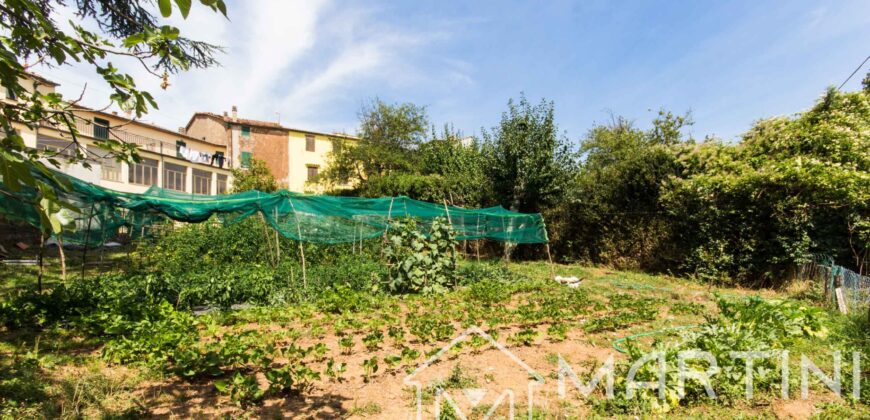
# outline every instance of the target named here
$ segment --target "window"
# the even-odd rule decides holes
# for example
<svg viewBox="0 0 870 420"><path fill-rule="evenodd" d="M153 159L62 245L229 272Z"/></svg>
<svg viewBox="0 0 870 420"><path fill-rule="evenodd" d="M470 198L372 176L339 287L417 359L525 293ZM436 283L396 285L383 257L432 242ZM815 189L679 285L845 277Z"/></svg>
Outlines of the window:
<svg viewBox="0 0 870 420"><path fill-rule="evenodd" d="M314 152L315 150L315 136L311 134L306 134L305 137L306 142L306 146L305 150L309 152Z"/></svg>
<svg viewBox="0 0 870 420"><path fill-rule="evenodd" d="M116 182L121 182L121 165L109 152L104 149L92 145L87 147L89 158L93 158L99 162L101 166L101 179Z"/></svg>
<svg viewBox="0 0 870 420"><path fill-rule="evenodd" d="M211 195L212 176L212 172L197 169L193 169L192 179L193 183L193 193L196 194Z"/></svg>
<svg viewBox="0 0 870 420"><path fill-rule="evenodd" d="M317 178L319 168L316 166L307 166L307 180L313 180L316 176Z"/></svg>
<svg viewBox="0 0 870 420"><path fill-rule="evenodd" d="M185 166L168 163L164 163L163 180L163 188L181 191L186 191L185 185L186 183L186 168Z"/></svg>
<svg viewBox="0 0 870 420"><path fill-rule="evenodd" d="M6 98L10 100L16 100L17 98L17 94L16 96L15 91L10 88L6 88Z"/></svg>
<svg viewBox="0 0 870 420"><path fill-rule="evenodd" d="M217 151L213 156L213 160L212 164L217 163L218 167L223 168L223 167L225 160L224 152Z"/></svg>
<svg viewBox="0 0 870 420"><path fill-rule="evenodd" d="M109 135L109 121L99 118L94 118L93 123L93 137L97 139L108 139Z"/></svg>
<svg viewBox="0 0 870 420"><path fill-rule="evenodd" d="M71 158L75 157L76 150L76 146L72 144L72 142L65 140L39 136L37 140L37 149L40 151L47 151L59 154L54 157L63 158Z"/></svg>
<svg viewBox="0 0 870 420"><path fill-rule="evenodd" d="M181 149L182 147L186 147L186 142L185 142L181 140L177 140L176 143L176 157L182 159L186 159L182 153L181 154Z"/></svg>
<svg viewBox="0 0 870 420"><path fill-rule="evenodd" d="M129 164L129 182L133 184L144 185L149 186L156 185L158 180L158 161L153 159L142 158L139 163L133 163Z"/></svg>
<svg viewBox="0 0 870 420"><path fill-rule="evenodd" d="M216 193L219 194L225 194L227 191L227 175L225 174L217 174L216 187Z"/></svg>
<svg viewBox="0 0 870 420"><path fill-rule="evenodd" d="M251 152L243 152L245 151L241 152L241 167L245 168L249 168L251 166L251 162L252 156Z"/></svg>
<svg viewBox="0 0 870 420"><path fill-rule="evenodd" d="M241 129L241 135L244 137L250 137L251 132L251 128L248 126L242 126Z"/></svg>

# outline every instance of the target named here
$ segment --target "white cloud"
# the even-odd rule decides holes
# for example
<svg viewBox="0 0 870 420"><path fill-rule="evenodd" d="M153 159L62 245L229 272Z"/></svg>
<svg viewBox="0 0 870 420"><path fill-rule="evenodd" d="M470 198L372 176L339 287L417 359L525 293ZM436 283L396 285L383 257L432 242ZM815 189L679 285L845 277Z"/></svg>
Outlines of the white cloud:
<svg viewBox="0 0 870 420"><path fill-rule="evenodd" d="M349 98L347 91L370 85L375 95L381 87L399 87L436 80L447 85L460 86L472 83L469 66L461 61L449 62L447 70L427 69L415 63L415 57L424 56L426 48L451 37L452 28L438 23L429 28L404 29L389 25L376 9L333 4L331 0L286 1L278 0L230 2L228 20L202 7L194 7L186 21L174 15L170 22L180 27L184 36L224 46L227 53L219 56L220 67L183 73L170 78L170 89L164 91L159 88L160 81L132 63L125 63L123 69L135 77L140 86L152 93L160 106L159 110L149 114L146 119L171 128L183 125L194 111L226 112L233 105L238 105L240 114L248 118L272 120L279 111L283 122L320 130L352 130L351 124L355 119L355 109L346 110L348 115L336 116L337 105L357 104L362 98ZM97 76L83 65L43 71L46 76L56 78L64 94L70 96L86 82L89 90L85 102L94 106L105 106L108 91ZM342 120L339 127L327 126Z"/></svg>

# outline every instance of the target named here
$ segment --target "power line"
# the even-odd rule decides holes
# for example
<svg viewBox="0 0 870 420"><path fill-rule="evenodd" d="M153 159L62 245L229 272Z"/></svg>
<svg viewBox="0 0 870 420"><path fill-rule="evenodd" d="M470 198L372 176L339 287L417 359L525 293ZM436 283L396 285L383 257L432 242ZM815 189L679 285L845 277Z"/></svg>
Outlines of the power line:
<svg viewBox="0 0 870 420"><path fill-rule="evenodd" d="M868 55L864 60L850 75L837 89L838 90L842 89L843 86L861 69L870 59L870 55Z"/></svg>

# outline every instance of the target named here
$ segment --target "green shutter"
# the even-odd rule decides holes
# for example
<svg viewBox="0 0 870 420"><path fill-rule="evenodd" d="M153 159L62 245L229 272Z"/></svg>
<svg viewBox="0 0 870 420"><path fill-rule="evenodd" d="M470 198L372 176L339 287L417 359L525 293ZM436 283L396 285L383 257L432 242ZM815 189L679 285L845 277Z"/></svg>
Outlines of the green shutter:
<svg viewBox="0 0 870 420"><path fill-rule="evenodd" d="M104 119L98 118L93 118L93 138L105 140L109 138L109 121Z"/></svg>
<svg viewBox="0 0 870 420"><path fill-rule="evenodd" d="M241 129L241 135L245 137L249 137L250 135L251 130L249 126L242 126Z"/></svg>
<svg viewBox="0 0 870 420"><path fill-rule="evenodd" d="M241 152L241 167L245 168L249 168L251 164L251 160L252 156L251 152Z"/></svg>

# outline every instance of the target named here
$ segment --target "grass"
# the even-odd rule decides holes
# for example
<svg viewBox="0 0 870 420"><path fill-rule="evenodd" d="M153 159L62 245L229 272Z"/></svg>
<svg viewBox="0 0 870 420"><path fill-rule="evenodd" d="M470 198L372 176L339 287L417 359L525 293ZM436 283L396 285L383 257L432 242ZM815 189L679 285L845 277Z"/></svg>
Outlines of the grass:
<svg viewBox="0 0 870 420"><path fill-rule="evenodd" d="M472 324L482 327L553 382L559 356L576 348L602 355L612 352L611 342L628 335L675 326L697 324L716 311L715 295L761 295L767 297L788 297L790 291L750 291L704 285L685 279L574 265L557 266L557 274L583 278L580 288L571 289L550 280L550 268L546 263L510 263L513 281L484 280L437 297L417 295L346 294L289 306L255 307L229 312L215 312L199 317L199 327L205 340L215 340L253 329L281 349L294 342L304 345L325 344L323 354L307 356L305 363L317 372L325 372L327 361L346 364L347 371L338 376L322 374L308 395L289 394L263 402L263 406L249 409L255 415L276 410L303 413L308 416L391 417L413 404L413 394L406 391L402 377ZM143 366L109 365L101 358L101 342L61 328L53 328L41 332L0 330L0 417L127 417L173 415L205 417L222 415L241 416L250 414L232 404L225 395L217 393L210 382L185 381L162 375ZM439 382L431 382L423 396L431 402L433 386L454 389L482 386L499 380L494 374L474 364L475 357L490 357L494 351L473 341L448 353L440 367L446 374ZM773 417L780 406L738 402L736 406L707 404L679 409L674 415L689 417ZM814 414L822 418L860 417L870 415L865 404L827 398L813 400ZM581 401L557 401L535 409L535 418L595 417ZM832 361L823 356L827 348L815 340L799 341L794 350L807 353L819 367L828 372ZM34 282L33 273L27 270L4 275L0 290L11 290ZM582 353L564 355L577 371L592 370L596 360ZM48 258L46 286L60 282L54 258ZM861 335L861 321L851 321L843 326L844 334ZM642 347L669 336L664 334L637 340ZM380 369L363 368L370 359L380 364ZM126 254L121 251L106 258L123 261ZM855 336L856 346L869 347L866 343ZM807 295L806 286L794 292Z"/></svg>

